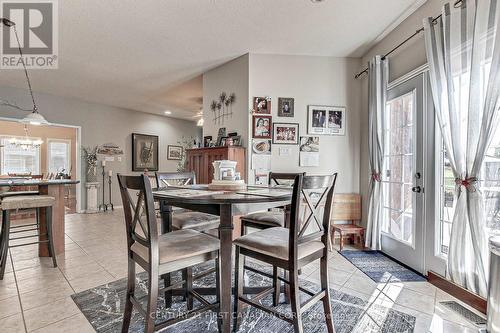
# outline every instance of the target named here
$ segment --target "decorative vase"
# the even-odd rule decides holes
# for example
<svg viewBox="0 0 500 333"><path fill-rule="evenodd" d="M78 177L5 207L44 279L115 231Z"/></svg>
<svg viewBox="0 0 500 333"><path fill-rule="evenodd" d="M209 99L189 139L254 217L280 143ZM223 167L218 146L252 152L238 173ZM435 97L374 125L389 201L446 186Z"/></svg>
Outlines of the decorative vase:
<svg viewBox="0 0 500 333"><path fill-rule="evenodd" d="M98 182L96 169L96 165L87 165L87 174L86 181L90 183Z"/></svg>

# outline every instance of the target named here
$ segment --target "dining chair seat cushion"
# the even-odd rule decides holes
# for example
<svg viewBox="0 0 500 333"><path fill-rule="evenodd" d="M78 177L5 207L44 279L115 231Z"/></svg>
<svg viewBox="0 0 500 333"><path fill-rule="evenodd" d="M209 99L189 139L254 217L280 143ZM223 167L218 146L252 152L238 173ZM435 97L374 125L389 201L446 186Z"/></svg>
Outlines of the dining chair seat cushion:
<svg viewBox="0 0 500 333"><path fill-rule="evenodd" d="M204 230L208 230L218 228L220 220L218 216L213 215L199 212L184 210L186 211L173 212L172 217L172 228L175 230L180 230L191 229L200 231Z"/></svg>
<svg viewBox="0 0 500 333"><path fill-rule="evenodd" d="M172 263L173 264L183 266L182 261L189 261L190 258L210 253L219 250L220 242L217 238L198 232L198 231L186 229L163 234L158 237L159 263L161 265ZM149 262L149 249L136 241L131 247L131 250L146 262Z"/></svg>
<svg viewBox="0 0 500 333"><path fill-rule="evenodd" d="M45 195L22 195L18 196L10 196L2 199L1 204L2 210L28 209L33 208L49 207L55 205L55 198L51 196Z"/></svg>
<svg viewBox="0 0 500 333"><path fill-rule="evenodd" d="M270 228L251 233L238 238L234 242L234 244L246 249L259 253L285 260L289 260L289 229L282 227L273 227ZM298 259L301 259L324 248L324 244L320 241L315 240L307 242L298 245Z"/></svg>
<svg viewBox="0 0 500 333"><path fill-rule="evenodd" d="M284 212L274 211L269 211L265 212L261 212L253 213L241 217L241 220L263 225L274 227L284 227L285 220L285 216Z"/></svg>

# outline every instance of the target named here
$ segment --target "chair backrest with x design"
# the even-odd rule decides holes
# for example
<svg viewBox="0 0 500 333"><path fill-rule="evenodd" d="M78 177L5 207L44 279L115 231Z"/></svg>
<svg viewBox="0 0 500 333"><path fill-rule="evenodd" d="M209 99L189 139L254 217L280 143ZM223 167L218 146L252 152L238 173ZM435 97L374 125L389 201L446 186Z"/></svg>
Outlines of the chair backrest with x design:
<svg viewBox="0 0 500 333"><path fill-rule="evenodd" d="M192 172L156 172L155 175L156 175L157 187L181 186L186 185L196 185L196 177L195 173L191 171Z"/></svg>
<svg viewBox="0 0 500 333"><path fill-rule="evenodd" d="M127 176L119 174L117 176L122 199L127 231L127 239L129 258L131 255L131 246L136 242L149 249L149 262L151 266L159 261L158 240L158 235L154 205L154 200L150 181L146 175L134 176Z"/></svg>
<svg viewBox="0 0 500 333"><path fill-rule="evenodd" d="M269 186L274 187L284 186L288 186L292 187L296 176L300 174L305 176L305 173L284 173L270 172L269 175Z"/></svg>
<svg viewBox="0 0 500 333"><path fill-rule="evenodd" d="M297 249L299 244L320 239L328 247L328 234L330 222L330 217L335 185L337 177L337 173L332 175L320 176L310 176L296 175L293 188L293 194L290 212L289 260L297 260L298 254ZM300 219L302 215L305 219ZM304 214L301 210L305 210Z"/></svg>

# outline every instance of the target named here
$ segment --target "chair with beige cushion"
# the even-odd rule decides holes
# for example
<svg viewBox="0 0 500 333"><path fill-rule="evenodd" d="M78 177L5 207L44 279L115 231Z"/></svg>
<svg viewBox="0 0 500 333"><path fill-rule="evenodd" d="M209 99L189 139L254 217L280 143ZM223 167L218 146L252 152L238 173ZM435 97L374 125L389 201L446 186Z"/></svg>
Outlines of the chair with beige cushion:
<svg viewBox="0 0 500 333"><path fill-rule="evenodd" d="M160 210L161 214L167 214L163 218L169 221L170 230L164 230L164 232L169 232L175 230L185 230L189 229L204 232L217 229L220 223L219 217L214 215L177 208L164 205L160 200ZM194 172L155 172L157 187L160 188L174 186L196 185L196 177ZM181 271L183 280L192 279L192 272L190 268L186 268ZM167 291L164 296L167 308L172 304L172 291ZM170 277L168 273L164 275L165 284L170 284ZM210 269L207 273L211 271Z"/></svg>
<svg viewBox="0 0 500 333"><path fill-rule="evenodd" d="M264 229L276 227L287 227L287 223L285 221L287 218L287 210L285 206L279 210L259 212L248 214L240 218L241 222L241 236L247 234L248 228L263 230ZM287 187L292 185L295 178L298 174L306 175L304 173L277 173L269 172L269 186ZM277 268L273 266L273 280L277 280L278 272ZM276 294L273 303L276 307L279 301L279 294ZM280 288L280 282L278 281L278 287ZM288 298L288 288L286 295Z"/></svg>
<svg viewBox="0 0 500 333"><path fill-rule="evenodd" d="M200 212L196 212L183 209L174 209L172 212L172 219L170 224L173 231L174 230L191 229L199 231L206 231L218 228L220 220L218 216L213 215ZM194 172L156 172L157 188L173 186L194 185L196 184L196 177ZM171 211L171 207L161 207L161 213L167 213Z"/></svg>
<svg viewBox="0 0 500 333"><path fill-rule="evenodd" d="M149 333L161 329L197 315L208 310L219 312L220 297L219 262L219 240L213 237L194 230L186 229L158 235L156 216L154 206L154 201L150 182L146 175L134 176L125 176L118 174L118 179L124 210L127 234L128 262L128 282L122 332L128 332L134 307L145 319L145 332ZM215 260L215 277L217 293L216 301L212 304L192 289L192 278L159 288L159 276L184 269L211 260ZM159 292L171 290L180 286L185 284L188 302L187 307L187 312L159 324L155 324L158 296ZM148 273L148 294L146 298L146 309L142 308L141 302L135 293L135 267L136 263ZM202 306L193 310L193 297L199 301ZM136 195L131 195L130 191L134 191Z"/></svg>
<svg viewBox="0 0 500 333"><path fill-rule="evenodd" d="M326 325L329 333L334 332L331 309L328 279L328 243L331 206L337 174L329 176L305 176L298 174L294 180L292 201L290 207L289 228L281 227L272 227L242 236L234 241L236 248L236 261L234 311L233 315L234 321L233 330L237 332L241 318L241 308L244 304L252 306L276 316L294 325L295 332L303 332L301 315L313 306L319 301L323 303ZM290 285L290 299L292 316L278 312L276 309L266 307L258 301L272 293L279 295L280 291L278 279ZM321 285L319 292L313 292L299 286L298 275L299 269L317 260L320 260ZM272 279L273 283L271 287L250 299L243 295L245 269ZM247 256L285 270L289 272L289 278L276 277L255 268L247 268L243 263L243 256ZM301 302L300 296L301 292L309 296L308 300ZM308 213L301 215L301 208L305 208ZM305 220L300 221L302 216L306 216Z"/></svg>
<svg viewBox="0 0 500 333"><path fill-rule="evenodd" d="M48 243L49 254L52 258L54 267L57 267L56 255L54 250L52 230L52 207L55 203L55 198L47 195L31 195L14 195L6 196L1 199L0 207L2 212L2 227L0 245L0 280L3 279L5 269L8 258L8 248L35 244L40 243ZM38 223L25 225L10 226L10 215L11 211L16 211L20 209L36 209L38 217L40 208L45 208L47 225L47 231L42 234ZM24 240L37 237L37 241L25 243ZM22 234L18 236L11 237L11 234ZM38 231L32 234L31 231ZM15 244L10 244L13 240Z"/></svg>
<svg viewBox="0 0 500 333"><path fill-rule="evenodd" d="M282 209L281 211L272 211L252 213L241 217L242 235L246 234L246 229L249 227L259 229L265 229L271 227L285 227L285 213ZM283 181L293 181L297 173L275 173L271 172L269 175L269 186L287 186Z"/></svg>

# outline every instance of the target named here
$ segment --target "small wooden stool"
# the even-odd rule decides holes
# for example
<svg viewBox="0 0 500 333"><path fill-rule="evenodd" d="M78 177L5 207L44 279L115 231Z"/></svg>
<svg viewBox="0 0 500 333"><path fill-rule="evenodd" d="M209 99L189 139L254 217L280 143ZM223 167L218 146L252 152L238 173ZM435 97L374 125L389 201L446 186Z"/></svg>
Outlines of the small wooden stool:
<svg viewBox="0 0 500 333"><path fill-rule="evenodd" d="M330 250L333 250L333 244L336 231L340 236L340 251L342 251L344 244L344 236L351 236L353 244L355 240L354 237L357 236L363 248L364 248L365 236L365 228L355 223L361 221L361 195L357 194L335 194L333 201L331 222L340 221L348 221L348 224L339 224L331 223L331 232L330 236L331 240L330 246Z"/></svg>
<svg viewBox="0 0 500 333"><path fill-rule="evenodd" d="M17 195L3 198L0 204L0 209L2 212L2 224L0 240L0 280L4 279L3 278L8 256L8 251L9 247L15 247L48 242L49 255L52 257L54 267L57 267L56 259L53 242L52 231L52 207L55 202L55 198L47 195ZM46 233L42 234L38 223L10 227L10 213L12 210L25 209L36 209L39 216L39 208L46 208L46 212L47 228ZM38 241L21 244L9 245L9 241L31 238L38 237ZM10 233L21 233L38 230L38 234L10 238ZM30 229L24 229L24 227L34 227ZM46 239L39 237L44 235ZM11 232L11 228L16 230Z"/></svg>

